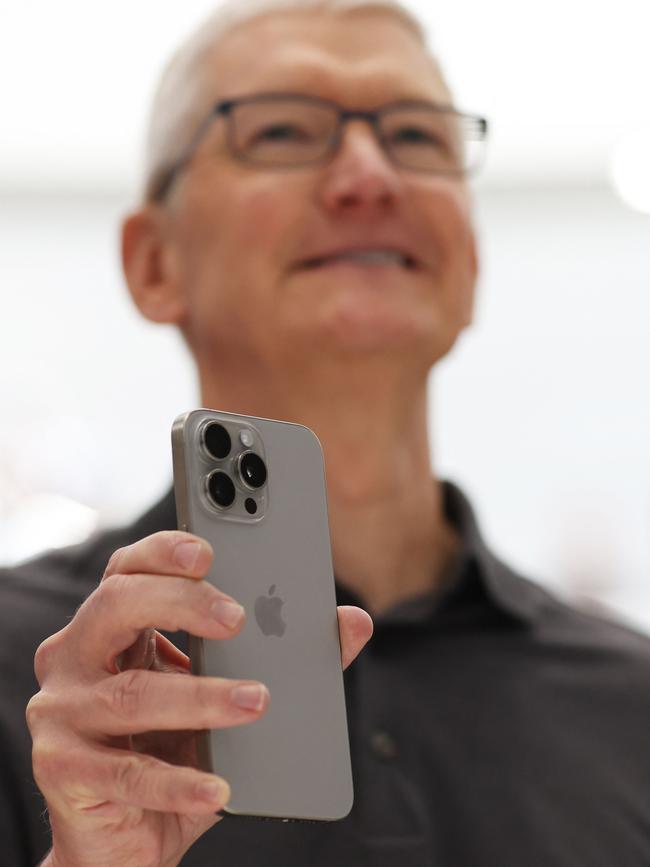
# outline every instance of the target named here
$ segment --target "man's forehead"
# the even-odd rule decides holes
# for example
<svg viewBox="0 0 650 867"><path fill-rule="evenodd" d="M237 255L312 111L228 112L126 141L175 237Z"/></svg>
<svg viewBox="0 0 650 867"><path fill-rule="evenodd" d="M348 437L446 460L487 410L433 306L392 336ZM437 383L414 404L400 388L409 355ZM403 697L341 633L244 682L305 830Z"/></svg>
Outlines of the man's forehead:
<svg viewBox="0 0 650 867"><path fill-rule="evenodd" d="M382 10L356 10L354 14L311 12L281 12L264 15L238 26L222 37L209 57L204 73L215 98L232 97L260 91L292 91L312 93L350 104L380 103L402 98L418 97L450 102L450 95L438 66L418 37L398 16Z"/></svg>

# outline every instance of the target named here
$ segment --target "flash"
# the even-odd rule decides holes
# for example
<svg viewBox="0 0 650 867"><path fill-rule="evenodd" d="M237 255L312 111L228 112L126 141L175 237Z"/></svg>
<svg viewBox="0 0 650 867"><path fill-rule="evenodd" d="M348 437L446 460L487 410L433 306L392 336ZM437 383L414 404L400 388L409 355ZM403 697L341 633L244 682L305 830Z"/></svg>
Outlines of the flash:
<svg viewBox="0 0 650 867"><path fill-rule="evenodd" d="M253 436L249 430L242 430L239 436L241 443L246 447L251 447L253 444Z"/></svg>

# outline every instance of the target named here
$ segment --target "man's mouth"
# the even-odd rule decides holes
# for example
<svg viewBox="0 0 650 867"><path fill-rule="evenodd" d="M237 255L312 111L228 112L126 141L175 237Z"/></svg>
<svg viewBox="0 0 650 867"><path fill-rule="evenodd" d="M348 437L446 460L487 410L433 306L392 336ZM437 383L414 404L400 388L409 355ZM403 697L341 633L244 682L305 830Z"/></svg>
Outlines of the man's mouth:
<svg viewBox="0 0 650 867"><path fill-rule="evenodd" d="M307 269L314 269L333 265L346 264L352 264L371 267L394 266L413 270L416 266L415 260L409 255L399 251L384 249L362 249L360 250L349 250L312 258L303 261L300 266Z"/></svg>

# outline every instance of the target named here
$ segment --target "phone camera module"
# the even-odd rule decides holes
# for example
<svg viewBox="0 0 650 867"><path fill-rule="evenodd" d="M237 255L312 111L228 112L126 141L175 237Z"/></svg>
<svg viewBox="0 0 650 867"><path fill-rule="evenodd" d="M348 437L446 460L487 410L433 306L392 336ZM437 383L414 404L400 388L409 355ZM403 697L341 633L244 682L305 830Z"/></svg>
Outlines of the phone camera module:
<svg viewBox="0 0 650 867"><path fill-rule="evenodd" d="M211 473L206 480L207 493L212 503L220 508L229 508L234 502L236 493L234 484L230 477L225 473L217 470Z"/></svg>
<svg viewBox="0 0 650 867"><path fill-rule="evenodd" d="M239 473L245 486L251 489L257 489L261 487L265 484L267 477L267 470L264 461L256 454L252 452L247 452L241 455L238 464Z"/></svg>
<svg viewBox="0 0 650 867"><path fill-rule="evenodd" d="M231 450L232 444L230 435L224 426L213 421L205 426L202 433L204 446L209 455L216 460L221 460L227 457Z"/></svg>

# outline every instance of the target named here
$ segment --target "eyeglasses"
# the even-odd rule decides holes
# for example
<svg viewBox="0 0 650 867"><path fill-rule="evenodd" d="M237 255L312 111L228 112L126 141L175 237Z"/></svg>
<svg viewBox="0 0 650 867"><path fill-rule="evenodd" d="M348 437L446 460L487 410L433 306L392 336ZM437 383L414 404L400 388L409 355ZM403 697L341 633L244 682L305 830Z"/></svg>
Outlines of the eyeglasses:
<svg viewBox="0 0 650 867"><path fill-rule="evenodd" d="M348 110L329 100L301 94L268 93L221 101L216 104L177 160L153 181L150 198L156 202L164 199L177 175L188 163L214 120L221 115L226 121L226 140L231 156L250 165L273 168L296 168L325 162L335 154L340 145L345 125L352 120L361 120L369 124L387 156L396 166L410 171L466 177L479 167L483 159L488 128L488 120L479 116L460 112L452 107L422 100L408 100L389 103L374 111Z"/></svg>

